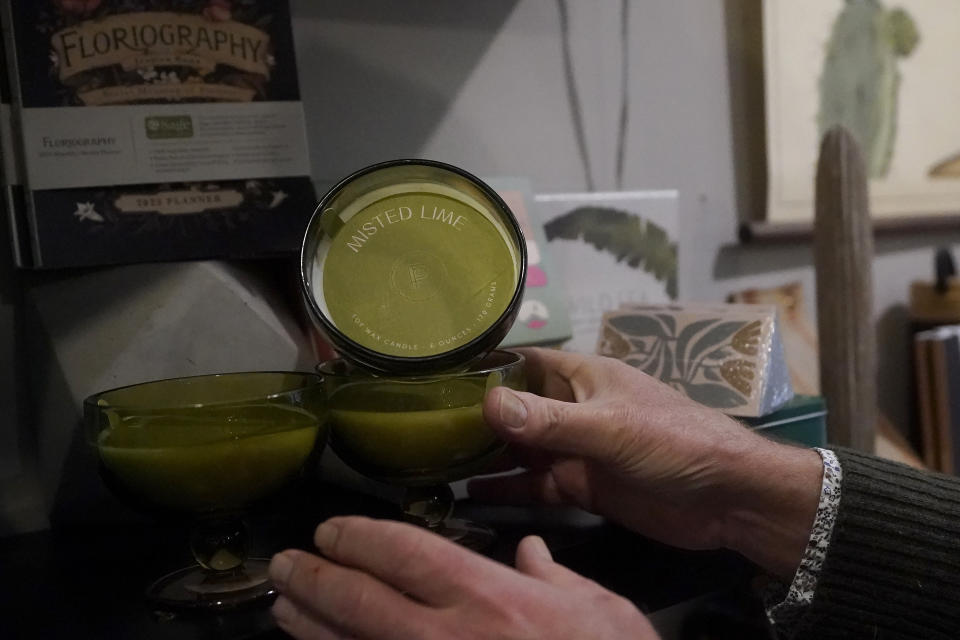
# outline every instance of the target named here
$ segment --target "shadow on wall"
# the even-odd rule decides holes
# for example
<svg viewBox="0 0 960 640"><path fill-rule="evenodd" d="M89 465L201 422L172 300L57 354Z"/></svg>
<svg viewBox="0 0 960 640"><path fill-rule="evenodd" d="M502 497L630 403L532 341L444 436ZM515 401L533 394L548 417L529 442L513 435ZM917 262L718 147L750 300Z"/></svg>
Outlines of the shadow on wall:
<svg viewBox="0 0 960 640"><path fill-rule="evenodd" d="M26 372L24 402L19 428L20 450L27 473L14 490L22 509L0 516L0 535L43 528L42 519L52 523L64 521L117 520L116 514L124 512L100 484L96 469L96 460L84 438L81 409L68 382L50 336L51 329L62 336L82 331L100 318L109 317L124 305L127 295L157 285L163 278L163 271L140 267L121 269L106 268L43 272L22 272L18 274L28 292L59 286L68 291L79 281L94 278L101 286L83 287L77 298L57 297L63 312L42 315L35 305L22 298L18 311L22 319L18 331L18 348Z"/></svg>
<svg viewBox="0 0 960 640"><path fill-rule="evenodd" d="M779 245L774 244L760 245L728 245L720 247L717 252L713 267L713 278L719 281L740 278L747 275L769 274L778 271L810 267L813 261L812 246L809 242ZM811 291L806 295L815 296L815 292Z"/></svg>
<svg viewBox="0 0 960 640"><path fill-rule="evenodd" d="M304 102L314 175L322 180L333 179L357 168L393 157L417 157L435 129L514 8L518 0L491 0L463 3L440 0L426 0L414 3L377 0L359 3L349 0L324 1L295 0L292 4L302 98ZM382 55L385 50L394 53L388 58ZM364 41L372 42L369 48L362 47Z"/></svg>
<svg viewBox="0 0 960 640"><path fill-rule="evenodd" d="M28 311L34 316L31 325L35 328L30 337L32 361L36 363L31 373L32 400L44 403L43 410L35 410L39 454L38 459L43 500L51 525L130 522L132 513L121 505L105 488L99 478L97 458L87 441L82 420L82 409L77 402L48 335L38 328L44 326L34 308ZM50 423L50 416L55 416L67 423L58 426Z"/></svg>
<svg viewBox="0 0 960 640"><path fill-rule="evenodd" d="M6 388L16 396L3 407L10 412L8 419L0 419L0 439L5 449L0 457L4 463L0 478L0 495L3 499L0 515L0 537L45 528L51 516L72 502L72 495L90 488L77 485L91 476L86 471L71 475L71 482L62 498L58 481L61 476L58 463L55 469L46 466L52 453L68 450L70 465L84 464L86 454L81 431L74 427L79 415L78 408L70 401L71 393L36 310L27 303L28 291L61 282L67 287L78 277L113 272L110 268L44 272L18 271L12 267L9 236L0 233L1 250L0 283L2 303L13 306L13 326L3 325L4 330L12 330L12 335L0 336L0 340L10 340L11 352L0 349L13 362L14 382ZM86 289L83 300L65 300L55 316L56 322L79 331L99 317L109 316L124 298L123 291L115 287L117 281L104 278L102 287ZM40 406L45 414L64 416L65 423L53 433L40 427ZM124 291L151 286L152 276L141 274Z"/></svg>

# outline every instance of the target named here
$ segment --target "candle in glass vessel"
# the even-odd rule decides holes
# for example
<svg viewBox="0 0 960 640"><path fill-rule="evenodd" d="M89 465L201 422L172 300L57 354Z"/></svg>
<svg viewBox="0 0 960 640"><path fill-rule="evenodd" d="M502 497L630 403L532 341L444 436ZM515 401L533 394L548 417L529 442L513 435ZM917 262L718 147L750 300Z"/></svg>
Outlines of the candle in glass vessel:
<svg viewBox="0 0 960 640"><path fill-rule="evenodd" d="M450 379L430 386L411 386L400 388L390 382L345 387L338 393L336 406L329 418L338 437L338 451L371 476L419 475L425 477L438 470L444 470L473 461L488 452L501 448L501 444L484 422L481 404L485 391L483 380L463 379Z"/></svg>
<svg viewBox="0 0 960 640"><path fill-rule="evenodd" d="M465 371L424 376L375 376L340 359L326 362L318 366L317 371L323 376L328 398L328 420L332 447L345 462L368 477L409 487L442 484L478 473L506 446L487 425L483 416L482 404L488 390L501 385L520 390L526 389L522 355L495 350Z"/></svg>
<svg viewBox="0 0 960 640"><path fill-rule="evenodd" d="M300 372L248 372L183 377L142 383L100 392L83 400L86 441L96 449L102 478L119 497L134 507L192 517L190 548L197 563L157 579L146 592L150 602L163 608L224 610L274 597L277 591L267 576L268 559L247 557L247 533L240 516L243 510L296 482L312 457L319 454L326 441L326 395L320 376Z"/></svg>
<svg viewBox="0 0 960 640"><path fill-rule="evenodd" d="M189 512L235 509L270 495L297 474L314 448L320 427L316 415L294 407L254 405L243 407L193 409L179 414L169 410L153 416L145 414L126 416L118 410L110 415L110 426L98 434L97 447L105 471L115 476L128 493L139 499L161 507Z"/></svg>
<svg viewBox="0 0 960 640"><path fill-rule="evenodd" d="M316 323L344 357L372 371L399 375L420 374L461 368L495 348L508 331L519 308L526 267L526 246L515 218L497 194L480 180L453 166L426 160L400 160L367 167L342 181L323 197L308 227L302 251L301 272L305 296Z"/></svg>

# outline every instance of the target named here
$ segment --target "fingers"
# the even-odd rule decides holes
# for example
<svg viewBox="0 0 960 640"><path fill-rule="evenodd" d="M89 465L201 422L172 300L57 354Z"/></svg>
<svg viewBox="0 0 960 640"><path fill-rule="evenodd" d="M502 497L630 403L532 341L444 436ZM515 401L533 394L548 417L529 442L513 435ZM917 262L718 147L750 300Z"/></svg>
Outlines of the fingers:
<svg viewBox="0 0 960 640"><path fill-rule="evenodd" d="M505 448L503 452L483 467L480 472L484 475L490 475L520 469L546 469L554 462L555 457L547 452L515 445L511 445Z"/></svg>
<svg viewBox="0 0 960 640"><path fill-rule="evenodd" d="M583 456L606 462L621 459L624 453L628 453L640 434L640 425L633 422L628 411L613 411L608 404L570 403L542 397L526 392L517 392L505 387L497 387L488 393L483 406L483 414L487 424L506 440L530 447L572 456Z"/></svg>
<svg viewBox="0 0 960 640"><path fill-rule="evenodd" d="M339 517L330 519L317 528L314 541L321 553L333 562L367 573L399 590L410 594L425 604L441 607L456 602L462 595L465 585L475 581L502 581L508 569L424 529L403 523L356 517Z"/></svg>
<svg viewBox="0 0 960 640"><path fill-rule="evenodd" d="M640 434L642 425L633 417L636 410L626 408L633 405L615 399L632 398L634 378L643 374L612 359L536 348L519 350L526 358L525 371L530 392L519 392L501 386L490 390L484 399L483 412L486 423L506 440L536 450L544 450L563 455L589 457L605 463L620 461L630 454Z"/></svg>
<svg viewBox="0 0 960 640"><path fill-rule="evenodd" d="M495 474L510 471L522 466L522 459L514 447L506 447L502 452L484 466L480 473L487 474Z"/></svg>
<svg viewBox="0 0 960 640"><path fill-rule="evenodd" d="M528 390L538 395L567 402L583 401L592 397L602 390L622 383L625 376L646 379L646 375L613 358L560 351L555 349L533 348L524 348L515 350L525 356L524 371Z"/></svg>
<svg viewBox="0 0 960 640"><path fill-rule="evenodd" d="M637 400L660 398L664 396L676 398L686 398L681 393L668 385L614 358L565 352L556 350L539 348L514 349L525 356L524 372L527 383L527 390L537 395L565 402L582 402L611 391L619 391L635 396Z"/></svg>
<svg viewBox="0 0 960 640"><path fill-rule="evenodd" d="M555 564L549 549L544 541L540 536L531 535L523 538L518 545L516 553L516 568L523 573L537 577L540 572L542 567L549 564Z"/></svg>
<svg viewBox="0 0 960 640"><path fill-rule="evenodd" d="M303 634L316 630L321 638L336 637L334 629L343 630L346 634L364 637L421 638L425 636L423 625L430 613L427 608L411 600L372 576L307 553L290 550L274 556L270 565L270 576L283 596L292 606L281 603L277 612L278 623Z"/></svg>
<svg viewBox="0 0 960 640"><path fill-rule="evenodd" d="M560 587L570 587L584 584L586 579L576 573L554 561L543 539L538 536L528 536L521 540L517 548L515 564L517 571Z"/></svg>
<svg viewBox="0 0 960 640"><path fill-rule="evenodd" d="M472 478L466 486L471 498L484 502L514 505L545 504L550 505L575 505L592 512L597 509L596 500L592 487L590 463L573 457L555 461L549 468L531 470L511 475Z"/></svg>
<svg viewBox="0 0 960 640"><path fill-rule="evenodd" d="M575 400L574 390L571 384L571 379L580 367L585 357L579 354L558 351L549 349L533 348L515 349L525 357L524 372L528 388L531 392L560 400L571 402Z"/></svg>
<svg viewBox="0 0 960 640"><path fill-rule="evenodd" d="M507 476L484 477L471 479L466 486L471 498L487 502L515 505L546 504L560 505L566 502L550 470L543 471L530 471Z"/></svg>

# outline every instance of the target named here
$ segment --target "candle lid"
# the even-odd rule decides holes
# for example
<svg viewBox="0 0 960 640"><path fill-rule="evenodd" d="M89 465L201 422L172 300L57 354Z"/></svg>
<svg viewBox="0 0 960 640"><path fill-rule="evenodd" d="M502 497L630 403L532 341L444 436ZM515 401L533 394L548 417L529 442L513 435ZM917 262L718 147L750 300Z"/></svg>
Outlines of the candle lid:
<svg viewBox="0 0 960 640"><path fill-rule="evenodd" d="M496 347L509 330L519 309L526 270L526 247L520 227L506 204L488 185L457 167L429 160L397 160L367 167L342 180L323 197L308 225L301 254L301 282L311 315L328 340L345 358L373 372L400 375L415 375L463 368Z"/></svg>

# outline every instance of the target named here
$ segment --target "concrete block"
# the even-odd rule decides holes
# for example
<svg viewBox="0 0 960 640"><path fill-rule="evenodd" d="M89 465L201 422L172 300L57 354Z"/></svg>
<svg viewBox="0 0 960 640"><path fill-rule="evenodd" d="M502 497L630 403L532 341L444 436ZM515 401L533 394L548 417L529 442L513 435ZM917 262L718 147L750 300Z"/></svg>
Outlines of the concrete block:
<svg viewBox="0 0 960 640"><path fill-rule="evenodd" d="M97 474L96 458L86 442L82 424L82 399L99 391L150 380L209 373L254 370L311 370L315 362L287 294L291 285L266 263L248 263L238 266L216 261L124 266L75 274L50 274L26 291L28 350L31 373L30 397L36 422L38 468L42 494L53 523L103 522L131 516L104 488Z"/></svg>

